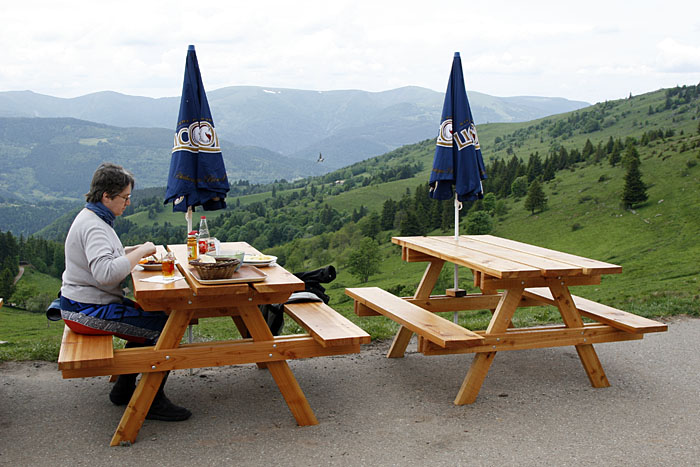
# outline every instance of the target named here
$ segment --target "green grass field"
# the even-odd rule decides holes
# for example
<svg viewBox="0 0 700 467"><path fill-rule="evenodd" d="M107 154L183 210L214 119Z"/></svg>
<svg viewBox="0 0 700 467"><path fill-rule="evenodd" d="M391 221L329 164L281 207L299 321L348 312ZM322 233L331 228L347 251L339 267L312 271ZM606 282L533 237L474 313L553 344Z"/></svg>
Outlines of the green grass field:
<svg viewBox="0 0 700 467"><path fill-rule="evenodd" d="M63 322L49 322L43 313L33 313L4 306L0 311L0 341L4 341L0 346L0 361L13 360L38 360L57 361L63 329Z"/></svg>

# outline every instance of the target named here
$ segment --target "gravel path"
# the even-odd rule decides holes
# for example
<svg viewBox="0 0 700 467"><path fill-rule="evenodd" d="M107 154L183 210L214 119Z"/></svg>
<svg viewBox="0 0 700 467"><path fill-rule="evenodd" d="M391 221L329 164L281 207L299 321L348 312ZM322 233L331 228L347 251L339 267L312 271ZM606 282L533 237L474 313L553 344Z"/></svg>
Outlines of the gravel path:
<svg viewBox="0 0 700 467"><path fill-rule="evenodd" d="M134 446L109 448L108 443L123 411L108 401L109 384L106 377L63 380L54 363L28 362L0 364L0 465L136 465L482 465L650 465L698 465L700 430L700 320L685 318L670 321L668 332L647 335L643 340L595 345L612 387L598 390L591 387L573 347L498 353L475 404L457 407L452 403L472 358L468 355L429 357L416 353L414 342L403 359L386 359L389 342L372 343L357 355L300 360L289 363L320 422L316 427L297 427L269 374L252 365L173 372L167 386L169 398L191 409L194 417L184 423L145 422Z"/></svg>

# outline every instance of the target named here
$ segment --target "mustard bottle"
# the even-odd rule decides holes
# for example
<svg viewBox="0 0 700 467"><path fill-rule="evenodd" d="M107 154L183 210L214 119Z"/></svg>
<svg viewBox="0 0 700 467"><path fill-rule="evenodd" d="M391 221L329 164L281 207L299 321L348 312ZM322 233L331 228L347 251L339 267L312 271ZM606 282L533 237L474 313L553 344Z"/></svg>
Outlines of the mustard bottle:
<svg viewBox="0 0 700 467"><path fill-rule="evenodd" d="M188 233L187 243L188 257L188 261L192 261L198 259L198 251L197 236L196 231L192 231Z"/></svg>

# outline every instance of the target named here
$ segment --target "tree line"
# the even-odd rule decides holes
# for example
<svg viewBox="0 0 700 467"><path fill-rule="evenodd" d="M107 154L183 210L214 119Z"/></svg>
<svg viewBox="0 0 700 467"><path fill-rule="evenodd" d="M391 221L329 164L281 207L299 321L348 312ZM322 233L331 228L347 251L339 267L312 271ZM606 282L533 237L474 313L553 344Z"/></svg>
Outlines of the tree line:
<svg viewBox="0 0 700 467"><path fill-rule="evenodd" d="M8 304L10 296L20 307L38 311L43 310L50 300L56 298L46 291L23 288L18 289L14 284L14 280L18 273L20 265L33 268L42 273L55 277L60 278L65 266L64 245L61 243L37 237L30 237L26 239L22 236L18 238L8 231L4 233L0 231L0 295Z"/></svg>

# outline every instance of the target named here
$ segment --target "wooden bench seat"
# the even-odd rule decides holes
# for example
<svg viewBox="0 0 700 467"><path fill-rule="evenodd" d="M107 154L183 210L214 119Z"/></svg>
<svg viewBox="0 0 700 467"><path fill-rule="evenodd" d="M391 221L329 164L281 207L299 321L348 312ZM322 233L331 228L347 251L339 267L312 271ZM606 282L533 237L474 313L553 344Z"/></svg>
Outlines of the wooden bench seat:
<svg viewBox="0 0 700 467"><path fill-rule="evenodd" d="M637 333L660 332L667 331L667 325L644 317L627 312L584 298L572 295L573 300L576 307L582 315L621 330L631 333ZM556 303L549 288L544 287L540 288L526 288L523 295L528 298L543 302L550 305L556 306Z"/></svg>
<svg viewBox="0 0 700 467"><path fill-rule="evenodd" d="M390 318L411 331L444 348L452 348L478 345L484 338L478 334L471 331L377 287L367 287L363 288L347 288L344 292L355 300L355 310L358 315L362 314L361 307L366 307Z"/></svg>
<svg viewBox="0 0 700 467"><path fill-rule="evenodd" d="M371 336L363 330L329 306L322 302L298 302L284 305L286 312L318 342L324 347L366 344L371 342Z"/></svg>
<svg viewBox="0 0 700 467"><path fill-rule="evenodd" d="M67 326L65 326L60 350L58 360L58 366L60 370L66 370L103 367L110 364L114 356L113 343L113 335L88 335L75 333Z"/></svg>

